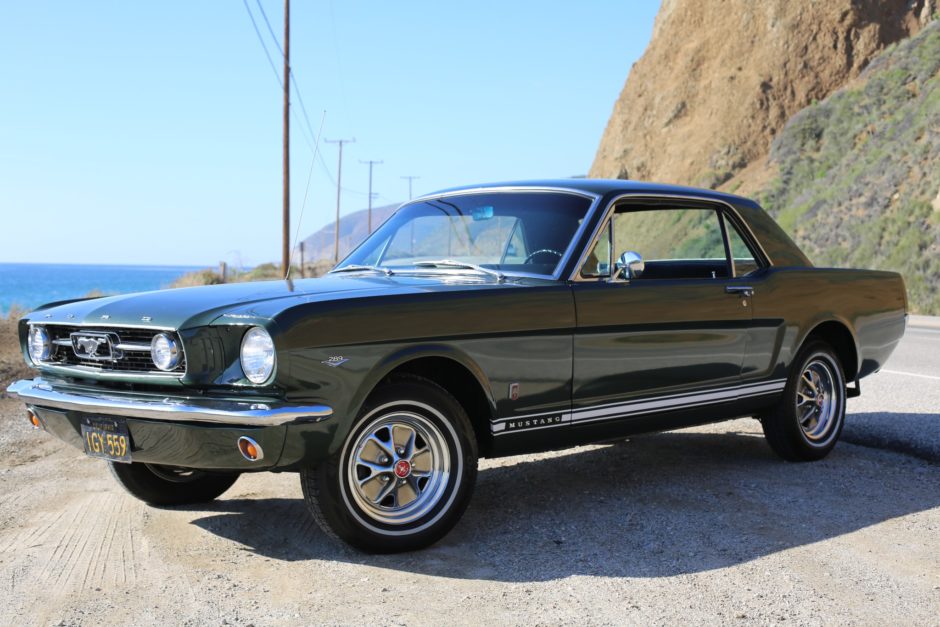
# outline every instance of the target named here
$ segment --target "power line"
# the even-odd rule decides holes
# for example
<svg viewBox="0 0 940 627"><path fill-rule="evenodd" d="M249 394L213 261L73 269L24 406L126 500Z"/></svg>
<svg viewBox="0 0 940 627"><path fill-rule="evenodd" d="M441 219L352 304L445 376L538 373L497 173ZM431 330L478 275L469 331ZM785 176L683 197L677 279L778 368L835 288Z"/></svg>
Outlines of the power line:
<svg viewBox="0 0 940 627"><path fill-rule="evenodd" d="M298 114L295 108L291 108L291 112L294 116L301 130L301 134L310 151L314 154L314 159L319 161L321 169L332 185L338 185L321 153L315 144L319 143L319 133L314 133L294 69L289 67L289 79L294 89L301 111L302 118ZM279 86L283 89L283 82L277 70L260 29L247 1L242 0L248 14L257 37ZM260 1L256 0L257 5L270 36L279 53L283 56L284 52ZM342 191L362 196L368 196L368 192L342 186Z"/></svg>
<svg viewBox="0 0 940 627"><path fill-rule="evenodd" d="M271 25L260 1L261 0L256 0L256 3L269 32L282 57L284 56L284 52L279 43Z"/></svg>
<svg viewBox="0 0 940 627"><path fill-rule="evenodd" d="M259 29L256 21L249 7L247 0L243 0L243 3L252 23L253 27L274 75L279 85L283 88L283 83L269 52L267 46ZM275 39L275 41L282 56L283 56L283 52ZM266 17L264 21L268 21ZM270 25L268 27L270 30Z"/></svg>

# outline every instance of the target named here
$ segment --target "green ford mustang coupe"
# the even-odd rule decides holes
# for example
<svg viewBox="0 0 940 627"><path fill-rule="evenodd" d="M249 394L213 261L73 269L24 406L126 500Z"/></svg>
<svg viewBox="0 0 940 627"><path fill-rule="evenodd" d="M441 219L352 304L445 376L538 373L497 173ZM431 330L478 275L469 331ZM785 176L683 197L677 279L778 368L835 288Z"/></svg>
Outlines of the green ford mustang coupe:
<svg viewBox="0 0 940 627"><path fill-rule="evenodd" d="M132 495L157 506L201 502L220 496L243 471L297 471L310 512L326 532L367 551L390 552L424 547L446 535L470 501L479 458L558 448L746 416L759 418L771 449L789 461L817 460L832 450L842 430L847 398L860 393L860 379L881 369L905 330L907 304L903 281L896 273L817 268L752 200L710 191L642 183L577 179L477 186L428 195L406 204L324 278L210 286L56 303L37 309L22 320L19 330L24 355L39 376L12 384L33 424L109 463L114 476Z"/></svg>

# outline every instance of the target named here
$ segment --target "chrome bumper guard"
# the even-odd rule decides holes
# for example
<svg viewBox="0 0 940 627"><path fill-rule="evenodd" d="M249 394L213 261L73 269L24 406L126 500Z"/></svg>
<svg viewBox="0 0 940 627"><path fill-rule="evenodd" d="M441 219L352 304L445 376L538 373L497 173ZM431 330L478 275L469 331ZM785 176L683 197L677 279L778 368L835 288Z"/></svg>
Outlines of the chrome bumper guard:
<svg viewBox="0 0 940 627"><path fill-rule="evenodd" d="M168 421L187 421L248 426L273 426L296 422L318 422L329 418L334 411L326 405L291 405L260 402L163 397L131 397L114 394L56 389L52 384L38 377L37 379L16 381L7 388L7 394L35 407L83 412L101 415L110 415Z"/></svg>

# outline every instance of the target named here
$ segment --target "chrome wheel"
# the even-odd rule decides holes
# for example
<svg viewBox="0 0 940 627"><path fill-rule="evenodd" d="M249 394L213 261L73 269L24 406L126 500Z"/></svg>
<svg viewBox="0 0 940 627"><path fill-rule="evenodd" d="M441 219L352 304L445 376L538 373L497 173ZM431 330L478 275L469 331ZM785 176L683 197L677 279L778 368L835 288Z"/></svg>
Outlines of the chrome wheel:
<svg viewBox="0 0 940 627"><path fill-rule="evenodd" d="M837 415L840 410L841 398L836 382L837 378L829 364L821 359L813 359L805 367L798 384L797 390L796 411L801 430L806 438L814 444L828 439L837 421Z"/></svg>
<svg viewBox="0 0 940 627"><path fill-rule="evenodd" d="M404 525L425 516L438 504L446 490L451 471L451 458L446 439L438 426L422 415L405 411L396 411L381 416L368 424L361 432L351 449L347 465L347 478L355 504L374 521L390 525Z"/></svg>

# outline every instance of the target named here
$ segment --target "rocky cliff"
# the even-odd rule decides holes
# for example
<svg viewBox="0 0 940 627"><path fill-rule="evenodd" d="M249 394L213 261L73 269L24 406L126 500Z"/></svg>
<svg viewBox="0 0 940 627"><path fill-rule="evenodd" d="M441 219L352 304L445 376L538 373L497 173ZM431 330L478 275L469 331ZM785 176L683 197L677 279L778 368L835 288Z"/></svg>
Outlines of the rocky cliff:
<svg viewBox="0 0 940 627"><path fill-rule="evenodd" d="M817 265L884 268L903 273L914 312L940 314L940 21L934 21L915 37L901 42L874 59L858 80L828 98L795 114L773 142L768 165L770 181L756 195Z"/></svg>
<svg viewBox="0 0 940 627"><path fill-rule="evenodd" d="M604 133L590 173L591 177L626 178L716 187L730 178L734 173L766 155L772 139L791 116L814 101L821 100L859 74L871 59L888 45L914 34L936 9L934 0L664 0L655 24L652 40L641 59L633 66Z"/></svg>
<svg viewBox="0 0 940 627"><path fill-rule="evenodd" d="M818 265L869 267L900 271L905 277L913 312L940 314L940 26L937 1L800 0L752 2L748 0L664 0L648 50L632 69L603 137L590 175L629 178L711 187L757 197Z"/></svg>

